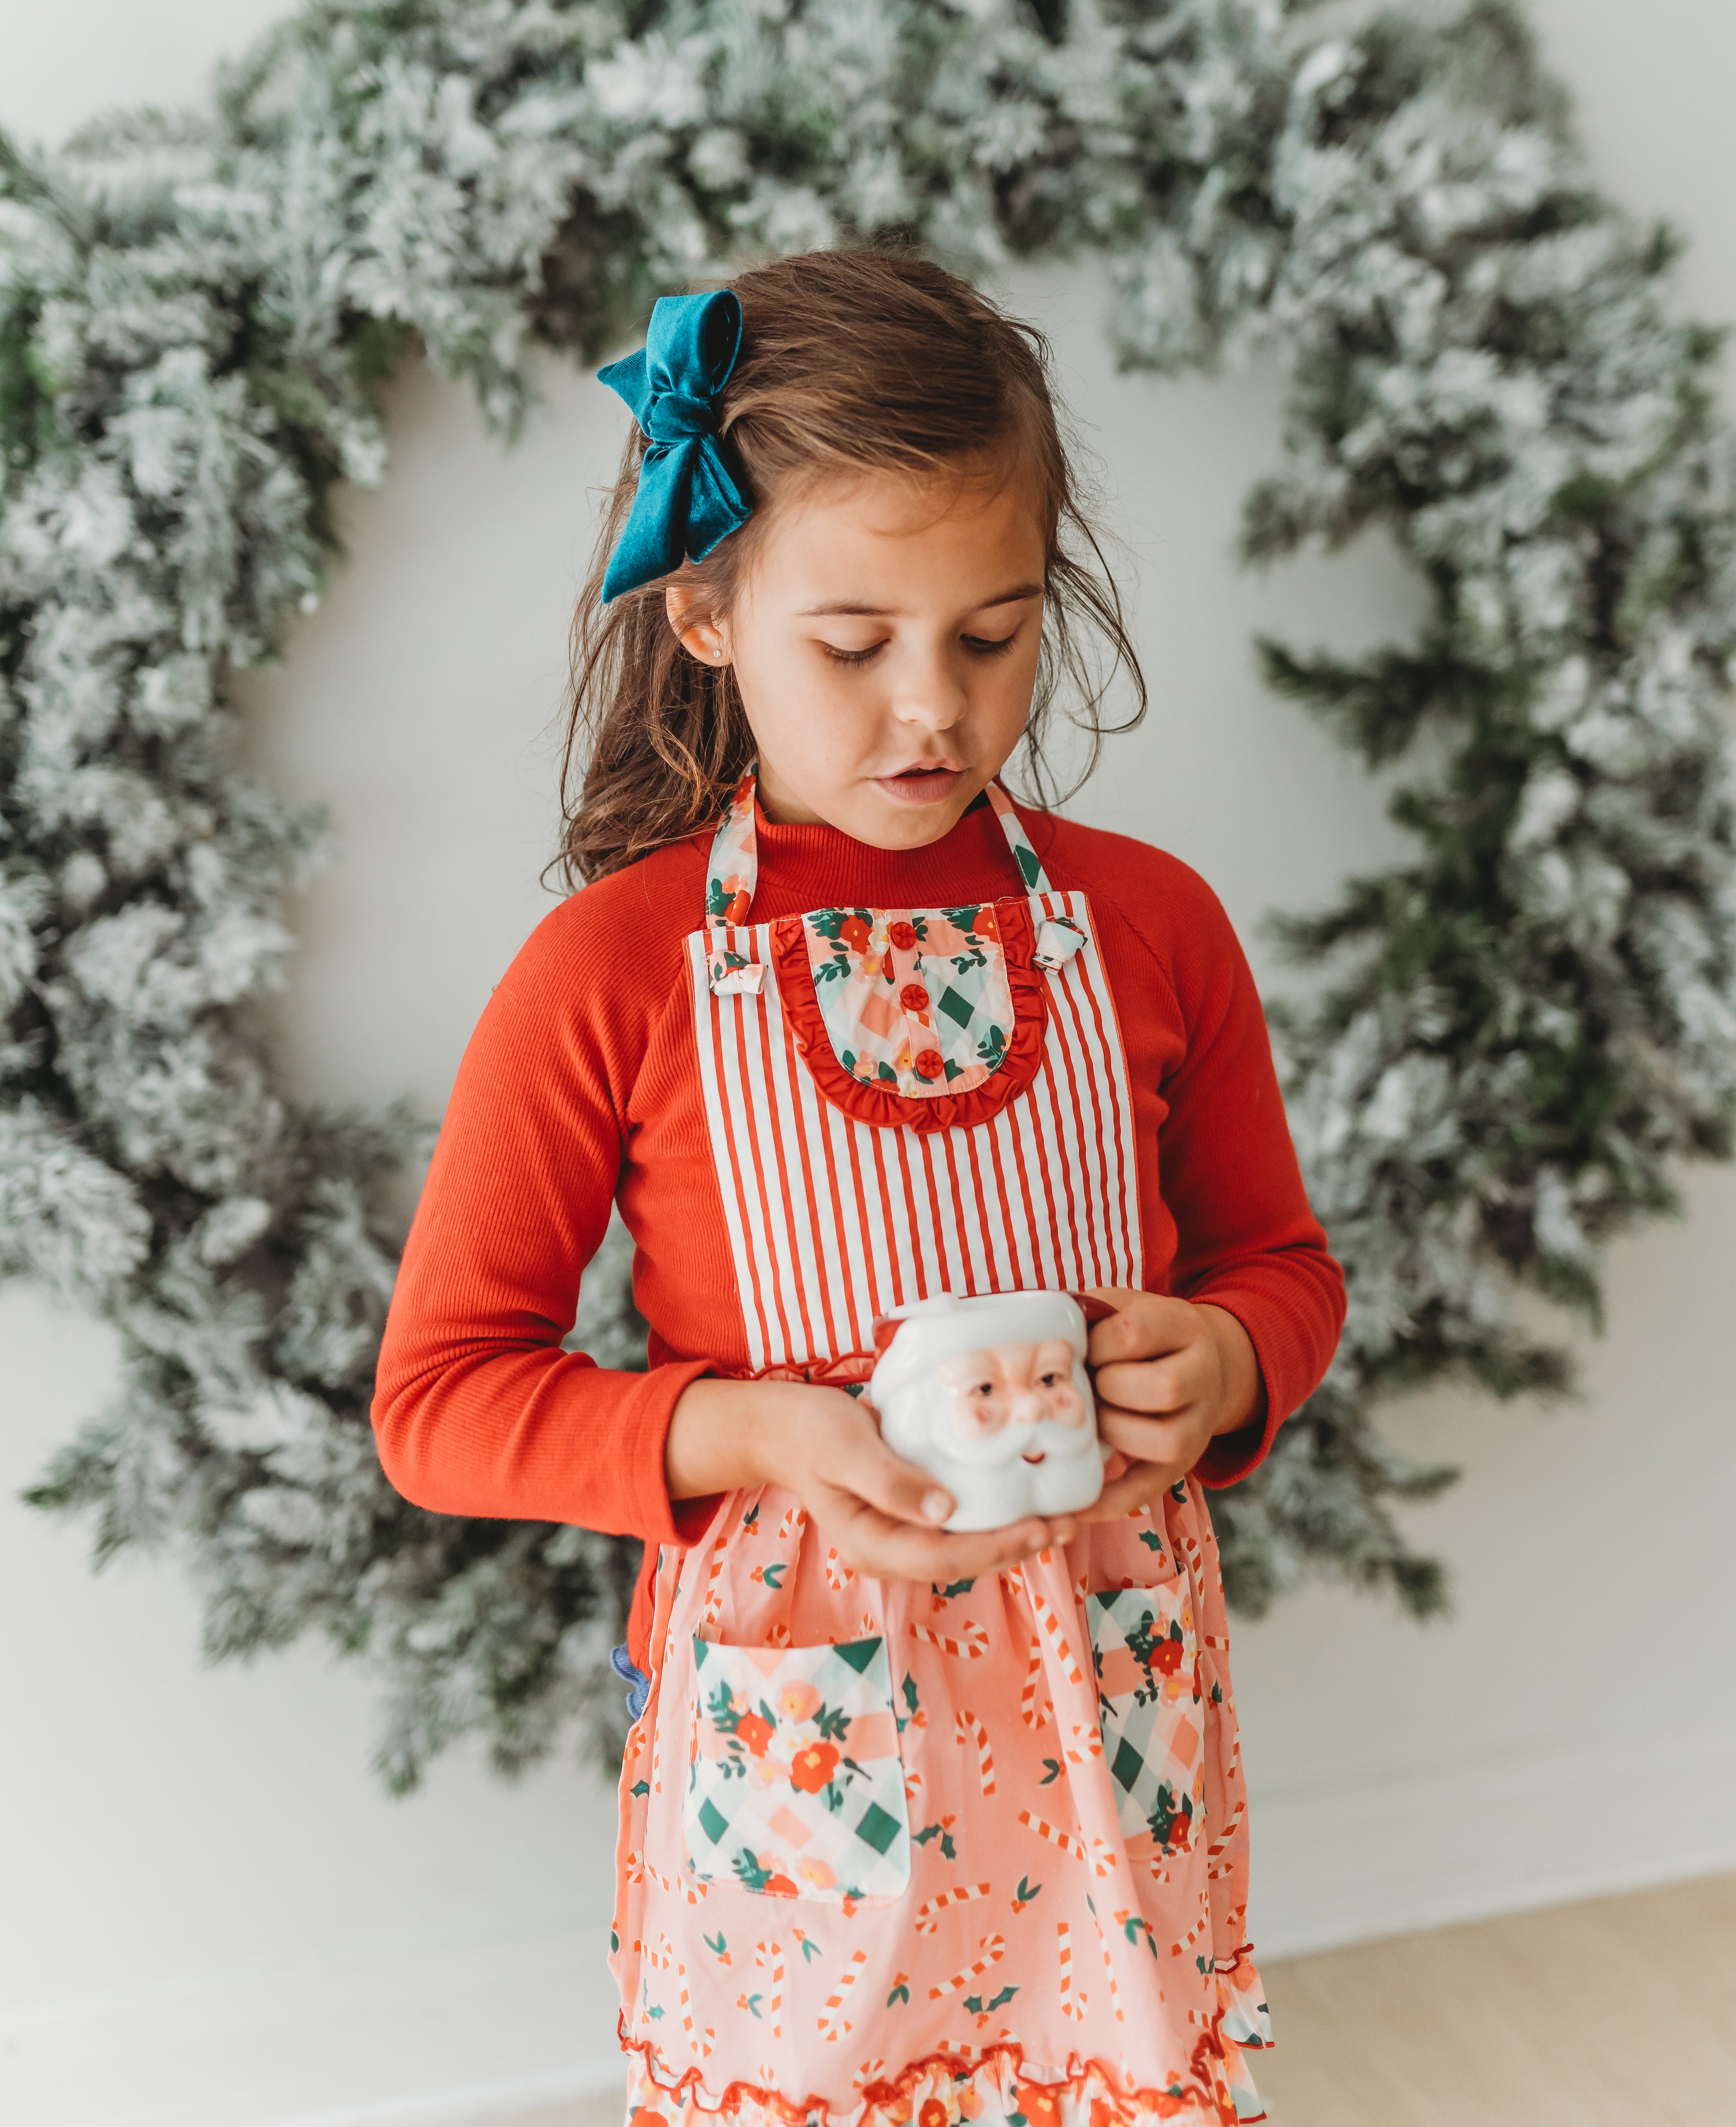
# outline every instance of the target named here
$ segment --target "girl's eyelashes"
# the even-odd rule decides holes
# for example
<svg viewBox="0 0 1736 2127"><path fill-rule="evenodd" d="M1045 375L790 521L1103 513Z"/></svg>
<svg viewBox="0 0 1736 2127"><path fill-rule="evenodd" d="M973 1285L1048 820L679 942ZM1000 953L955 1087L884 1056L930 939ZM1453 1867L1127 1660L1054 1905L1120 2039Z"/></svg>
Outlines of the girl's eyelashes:
<svg viewBox="0 0 1736 2127"><path fill-rule="evenodd" d="M858 650L847 650L822 641L818 646L829 660L849 666L861 666L872 659L885 645L884 641ZM1017 637L1016 630L1003 638L990 639L966 636L960 637L967 650L975 655L988 656L1002 655L1009 651Z"/></svg>

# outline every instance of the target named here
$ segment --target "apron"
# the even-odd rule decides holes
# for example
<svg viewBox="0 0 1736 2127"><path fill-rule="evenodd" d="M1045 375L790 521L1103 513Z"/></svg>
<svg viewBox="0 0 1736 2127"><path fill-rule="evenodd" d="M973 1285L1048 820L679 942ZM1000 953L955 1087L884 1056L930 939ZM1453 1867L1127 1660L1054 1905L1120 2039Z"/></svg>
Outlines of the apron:
<svg viewBox="0 0 1736 2127"><path fill-rule="evenodd" d="M1248 1836L1217 1551L1201 1490L1191 1477L1155 1504L999 1574L945 1585L867 1579L846 1566L792 1493L772 1485L726 1495L700 1543L658 1553L647 1691L625 1746L612 1953L636 2127L686 2127L723 2110L757 2125L1089 2127L1178 2116L1231 2124L1264 2117L1243 2052L1270 2042L1263 1994L1244 1935ZM827 1381L857 1394L872 1367L875 1316L930 1294L1143 1285L1136 1150L1125 1059L1085 894L1053 890L1006 794L988 789L1028 893L947 909L825 909L753 926L755 779L748 772L717 831L703 926L686 940L701 1087L752 1359L747 1376Z"/></svg>

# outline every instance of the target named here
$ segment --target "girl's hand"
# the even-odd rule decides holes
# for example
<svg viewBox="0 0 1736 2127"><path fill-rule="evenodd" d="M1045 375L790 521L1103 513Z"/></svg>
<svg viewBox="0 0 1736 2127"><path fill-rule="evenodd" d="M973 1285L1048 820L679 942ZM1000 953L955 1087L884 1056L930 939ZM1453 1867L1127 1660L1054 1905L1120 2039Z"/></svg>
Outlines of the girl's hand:
<svg viewBox="0 0 1736 2127"><path fill-rule="evenodd" d="M1237 1431L1264 1416L1265 1390L1250 1338L1235 1316L1219 1307L1118 1288L1096 1290L1093 1295L1118 1310L1090 1329L1087 1360L1094 1371L1100 1434L1116 1452L1106 1465L1106 1483L1098 1500L1079 1516L1085 1521L1118 1518L1149 1504L1192 1470L1213 1437Z"/></svg>
<svg viewBox="0 0 1736 2127"><path fill-rule="evenodd" d="M743 1382L702 1377L690 1385L676 1403L667 1438L666 1463L671 1498L691 1497L759 1484L775 1484L793 1491L848 1566L869 1576L946 1582L998 1570L1074 1536L1078 1517L1030 1518L1000 1530L951 1534L938 1526L953 1509L954 1501L926 1471L894 1454L883 1441L870 1407L837 1389L798 1382Z"/></svg>

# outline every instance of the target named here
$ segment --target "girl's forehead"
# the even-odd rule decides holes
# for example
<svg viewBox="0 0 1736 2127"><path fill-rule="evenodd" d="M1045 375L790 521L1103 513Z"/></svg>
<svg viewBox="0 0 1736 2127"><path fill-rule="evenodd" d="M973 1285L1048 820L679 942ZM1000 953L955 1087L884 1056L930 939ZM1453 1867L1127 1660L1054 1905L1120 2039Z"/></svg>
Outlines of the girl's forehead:
<svg viewBox="0 0 1736 2127"><path fill-rule="evenodd" d="M775 507L759 546L754 571L765 594L796 613L893 611L902 599L927 604L937 592L980 604L1022 586L1027 593L1041 585L1046 542L1043 524L1028 483L1017 479L942 473L930 476L878 471L824 481Z"/></svg>

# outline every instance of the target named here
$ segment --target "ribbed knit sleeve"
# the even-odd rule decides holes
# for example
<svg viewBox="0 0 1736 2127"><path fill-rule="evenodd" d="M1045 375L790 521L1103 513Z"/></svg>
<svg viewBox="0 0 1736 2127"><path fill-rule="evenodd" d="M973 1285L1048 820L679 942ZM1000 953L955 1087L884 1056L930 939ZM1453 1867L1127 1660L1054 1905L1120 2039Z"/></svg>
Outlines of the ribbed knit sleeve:
<svg viewBox="0 0 1736 2127"><path fill-rule="evenodd" d="M1222 1307L1241 1323L1254 1346L1267 1395L1264 1423L1213 1442L1197 1470L1203 1483L1221 1487L1246 1476L1267 1453L1281 1423L1317 1386L1334 1352L1345 1315L1344 1277L1308 1205L1276 1077L1264 1015L1249 964L1221 903L1198 877L1170 860L1160 978L1169 982L1185 1036L1184 1053L1160 1088L1167 1111L1158 1130L1158 1161L1162 1201L1176 1231L1169 1288L1179 1296Z"/></svg>
<svg viewBox="0 0 1736 2127"><path fill-rule="evenodd" d="M382 1465L393 1485L413 1502L441 1513L565 1522L657 1542L685 1541L715 1506L709 1499L671 1504L665 1475L665 1441L676 1401L690 1381L710 1371L704 1357L653 1366L647 1373L608 1370L560 1347L574 1321L581 1277L607 1227L623 1158L624 1106L643 1051L648 1011L669 997L670 978L657 980L656 941L629 926L615 955L607 926L586 921L581 895L548 917L519 955L488 1003L465 1054L403 1258L381 1352L372 1415ZM600 991L614 1008L592 1009Z"/></svg>

